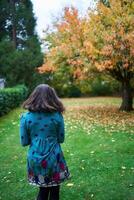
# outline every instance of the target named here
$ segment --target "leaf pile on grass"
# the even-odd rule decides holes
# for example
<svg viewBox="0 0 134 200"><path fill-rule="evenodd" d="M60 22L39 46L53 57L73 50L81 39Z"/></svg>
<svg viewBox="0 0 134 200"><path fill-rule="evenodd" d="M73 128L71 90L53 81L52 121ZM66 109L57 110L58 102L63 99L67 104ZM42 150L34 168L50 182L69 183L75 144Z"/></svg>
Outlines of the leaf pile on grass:
<svg viewBox="0 0 134 200"><path fill-rule="evenodd" d="M123 129L130 128L130 132L133 132L134 134L134 130L132 130L134 127L134 112L130 112L130 113L119 111L117 107L115 106L99 106L101 107L95 106L76 106L74 107L68 107L68 111L66 114L67 121L75 121L75 123L84 125L85 124L93 124L100 125L105 127L106 126L111 127L109 126L116 127Z"/></svg>

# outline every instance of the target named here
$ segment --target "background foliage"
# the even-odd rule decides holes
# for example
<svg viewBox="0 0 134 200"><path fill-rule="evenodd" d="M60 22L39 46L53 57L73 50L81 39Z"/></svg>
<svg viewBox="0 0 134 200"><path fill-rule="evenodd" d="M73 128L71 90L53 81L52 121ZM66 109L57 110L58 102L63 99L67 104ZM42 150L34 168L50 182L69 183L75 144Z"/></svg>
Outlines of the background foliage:
<svg viewBox="0 0 134 200"><path fill-rule="evenodd" d="M5 78L6 80L7 86L14 86L17 84L26 84L27 87L31 89L39 82L39 79L35 69L42 64L43 60L43 55L41 52L40 42L38 37L35 31L36 21L33 12L33 8L32 4L30 0L2 0L0 3L0 14L1 12L0 25L1 30L0 33L0 77Z"/></svg>

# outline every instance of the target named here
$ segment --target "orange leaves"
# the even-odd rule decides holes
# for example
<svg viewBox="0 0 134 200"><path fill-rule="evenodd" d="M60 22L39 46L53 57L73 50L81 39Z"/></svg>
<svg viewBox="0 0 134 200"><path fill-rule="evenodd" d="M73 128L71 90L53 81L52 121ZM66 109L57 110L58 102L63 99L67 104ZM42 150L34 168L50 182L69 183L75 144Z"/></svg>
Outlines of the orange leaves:
<svg viewBox="0 0 134 200"><path fill-rule="evenodd" d="M126 0L127 4L121 4L121 0L110 0L111 7L107 7L100 3L98 3L97 10L94 12L90 12L88 16L84 18L79 18L78 10L72 7L70 8L65 8L63 18L55 25L57 29L51 36L51 47L49 51L46 55L45 64L39 68L40 73L47 72L53 72L57 69L66 65L69 66L70 74L73 74L74 79L82 79L89 78L90 74L89 74L92 70L107 71L117 70L119 73L119 69L134 72L134 33L133 28L134 24L134 20L132 16L133 10L130 5L128 7L129 2L130 1ZM121 66L118 69L118 63ZM122 77L122 70L120 74Z"/></svg>
<svg viewBox="0 0 134 200"><path fill-rule="evenodd" d="M79 20L78 17L79 19L78 14L78 10L76 8L72 7L71 8L67 7L66 6L65 11L64 18L67 23L72 25L76 24L74 25L79 25Z"/></svg>
<svg viewBox="0 0 134 200"><path fill-rule="evenodd" d="M56 70L54 66L51 65L51 63L46 63L44 64L40 67L38 67L38 71L40 74L49 72L50 73L54 72Z"/></svg>
<svg viewBox="0 0 134 200"><path fill-rule="evenodd" d="M65 22L60 23L62 24L57 25L58 31L63 32L69 30L69 25Z"/></svg>
<svg viewBox="0 0 134 200"><path fill-rule="evenodd" d="M61 63L63 62L70 65L70 71L72 75L73 73L72 66L75 67L74 71L76 71L76 67L83 65L82 60L81 58L75 58L76 56L74 55L78 54L81 49L82 43L83 38L82 37L83 33L81 25L82 22L79 17L77 9L73 8L74 7L68 8L68 7L64 9L64 15L61 21L56 24L57 31L52 35L51 33L51 46L52 46L46 56L44 65L39 68L39 73L55 71L58 67L65 66ZM78 75L78 70L77 73Z"/></svg>
<svg viewBox="0 0 134 200"><path fill-rule="evenodd" d="M61 51L66 57L70 58L72 54L72 50L69 45L65 43L61 43L61 44L58 48L59 53Z"/></svg>
<svg viewBox="0 0 134 200"><path fill-rule="evenodd" d="M76 79L80 80L84 80L86 77L83 71L80 67L77 67L75 71L74 69L73 77Z"/></svg>
<svg viewBox="0 0 134 200"><path fill-rule="evenodd" d="M64 33L66 31L70 32L71 34L72 30L73 30L80 25L80 22L78 14L78 10L73 7L69 8L70 7L66 7L64 10L64 14L63 21L61 21L61 22L57 24L57 28L59 32Z"/></svg>
<svg viewBox="0 0 134 200"><path fill-rule="evenodd" d="M121 0L115 1L116 0L111 0L110 2L111 8L107 8L103 5L102 4L98 4L98 11L97 15L92 18L94 21L97 16L97 21L101 23L96 23L96 26L91 22L92 27L91 27L94 34L94 43L99 52L97 56L96 57L95 65L99 71L116 70L117 70L121 77L122 75L122 69L124 69L128 71L134 72L134 61L132 57L133 56L134 44L134 36L132 26L133 28L133 21L131 16L131 12L132 12L128 5L130 2L126 0L128 4L123 4L122 5ZM118 63L120 66L120 68L118 68Z"/></svg>
<svg viewBox="0 0 134 200"><path fill-rule="evenodd" d="M82 66L83 64L82 60L78 59L76 60L72 59L68 59L68 63L71 65L76 66Z"/></svg>
<svg viewBox="0 0 134 200"><path fill-rule="evenodd" d="M85 50L88 56L91 57L92 53L93 55L94 50L93 43L92 45L91 41L87 40L89 41L85 40L87 41L84 41L83 45L84 45Z"/></svg>
<svg viewBox="0 0 134 200"><path fill-rule="evenodd" d="M113 46L111 44L107 44L109 45L104 46L101 51L101 54L105 56L111 56L111 55L113 51Z"/></svg>
<svg viewBox="0 0 134 200"><path fill-rule="evenodd" d="M98 5L98 10L100 11L100 15L101 14L105 13L105 15L110 15L111 13L111 9L110 11L109 7L105 6L101 1Z"/></svg>
<svg viewBox="0 0 134 200"><path fill-rule="evenodd" d="M67 112L65 114L67 121L70 120L78 121L78 124L82 124L84 126L88 133L91 124L100 124L105 127L105 126L110 125L112 130L116 132L117 127L120 127L120 129L128 129L128 132L131 133L131 130L133 134L134 132L132 129L132 125L134 128L134 113L120 112L119 112L118 108L118 104L116 105L111 105L115 103L111 102L114 100L119 100L117 97L117 99L106 97L108 98L99 97L97 98L83 98L85 99L80 98L79 101L77 99L73 98L72 100L64 99L65 106L69 100L69 102L70 104L66 106L66 108ZM74 105L72 107L71 104L71 100ZM85 102L84 104L82 103ZM68 114L69 112L69 116Z"/></svg>
<svg viewBox="0 0 134 200"><path fill-rule="evenodd" d="M112 70L114 66L111 60L104 60L106 61L96 62L95 61L95 65L97 69L101 72L102 71L108 70Z"/></svg>

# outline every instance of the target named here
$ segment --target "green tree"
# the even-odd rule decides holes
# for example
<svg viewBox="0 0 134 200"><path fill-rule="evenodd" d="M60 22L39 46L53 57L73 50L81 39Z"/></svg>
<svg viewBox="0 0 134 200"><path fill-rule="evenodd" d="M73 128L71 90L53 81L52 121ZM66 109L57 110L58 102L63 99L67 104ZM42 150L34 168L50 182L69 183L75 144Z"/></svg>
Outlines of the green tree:
<svg viewBox="0 0 134 200"><path fill-rule="evenodd" d="M32 4L30 0L2 0L0 4L0 11L2 14L2 18L0 18L0 24L1 28L0 37L0 76L5 77L8 85L15 85L19 83L24 83L30 88L37 83L38 75L35 69L42 64L43 60L43 56L41 52L40 42L38 37L35 31L36 21L33 12L33 8Z"/></svg>
<svg viewBox="0 0 134 200"><path fill-rule="evenodd" d="M3 38L7 38L11 41L13 41L15 48L21 48L25 47L25 42L28 38L36 35L35 31L36 21L33 12L33 6L30 0L1 0L0 7L1 17L0 21L1 29L0 35L1 41Z"/></svg>

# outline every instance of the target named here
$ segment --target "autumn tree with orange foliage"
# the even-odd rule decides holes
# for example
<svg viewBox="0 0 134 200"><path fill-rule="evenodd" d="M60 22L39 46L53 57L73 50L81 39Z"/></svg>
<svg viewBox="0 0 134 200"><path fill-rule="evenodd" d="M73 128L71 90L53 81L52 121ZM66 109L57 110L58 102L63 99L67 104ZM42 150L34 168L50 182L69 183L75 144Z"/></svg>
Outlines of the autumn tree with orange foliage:
<svg viewBox="0 0 134 200"><path fill-rule="evenodd" d="M87 54L87 50L89 50L91 43L89 42L85 42L84 34L84 30L86 25L86 21L85 18L80 18L78 14L78 10L73 7L69 8L67 6L64 10L64 15L62 19L55 24L55 27L56 31L50 33L46 33L45 41L48 46L48 42L49 44L49 50L47 54L45 54L44 63L41 67L38 68L39 72L42 73L48 73L54 74L59 72L60 71L64 72L62 76L66 76L70 77L70 82L76 84L76 85L80 83L85 84L86 80L93 77L92 73L89 69L93 68L93 67L90 62L90 58L88 57L89 51Z"/></svg>
<svg viewBox="0 0 134 200"><path fill-rule="evenodd" d="M77 9L73 8L68 8L68 7L64 9L64 14L63 18L59 23L55 24L55 27L57 31L53 33L47 35L46 41L49 41L50 45L50 47L49 51L46 55L44 65L39 68L38 68L40 73L53 72L60 68L63 62L67 65L69 65L69 73L73 76L79 76L80 79L82 74L81 73L80 67L82 66L84 67L82 62L81 59L81 51L83 44L83 32L82 27L84 22L79 18Z"/></svg>
<svg viewBox="0 0 134 200"><path fill-rule="evenodd" d="M96 14L92 13L90 16L90 26L88 31L91 30L91 37L92 43L96 49L96 53L94 54L95 58L93 59L95 65L98 70L102 72L106 72L112 76L122 84L122 102L120 110L130 111L134 108L132 107L133 101L131 83L134 77L134 2L131 0L110 0L110 8L101 3L98 4L97 10Z"/></svg>
<svg viewBox="0 0 134 200"><path fill-rule="evenodd" d="M79 17L77 9L73 8L65 8L63 19L56 24L56 28L57 30L53 33L49 34L49 40L51 44L49 51L46 55L44 65L39 68L39 73L53 72L62 67L63 62L68 66L69 72L76 80L90 79L97 71L103 73L107 74L113 77L117 80L122 83L122 104L120 108L122 110L128 111L132 110L132 95L131 82L134 76L134 17L134 5L133 1L129 0L110 0L105 3L99 2L97 5L96 10L89 12L88 16L84 18Z"/></svg>

